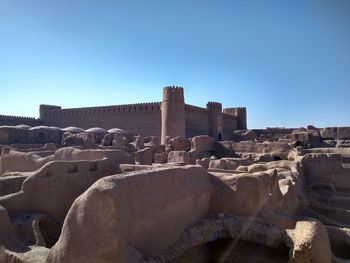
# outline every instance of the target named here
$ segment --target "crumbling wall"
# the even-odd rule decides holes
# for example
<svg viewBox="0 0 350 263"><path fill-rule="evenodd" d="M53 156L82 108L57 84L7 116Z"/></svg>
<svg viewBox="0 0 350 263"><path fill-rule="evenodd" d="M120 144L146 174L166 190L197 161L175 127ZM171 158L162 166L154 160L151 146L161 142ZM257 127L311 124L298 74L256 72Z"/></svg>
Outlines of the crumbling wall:
<svg viewBox="0 0 350 263"><path fill-rule="evenodd" d="M100 178L118 172L113 170L108 159L93 161L58 161L50 162L24 180L21 191L16 193L0 197L0 205L6 208L8 212L25 211L36 211L50 216L58 222L62 223L73 201L91 185Z"/></svg>
<svg viewBox="0 0 350 263"><path fill-rule="evenodd" d="M135 248L144 255L156 255L162 252L178 239L188 225L202 217L209 211L211 186L210 177L202 167L184 167L153 170L144 170L122 175L108 177L98 181L76 200L68 214L59 240L50 252L47 262L74 262L78 259L82 262L96 262L96 258L100 262L136 262L132 255ZM174 185L181 185L181 187L174 187Z"/></svg>

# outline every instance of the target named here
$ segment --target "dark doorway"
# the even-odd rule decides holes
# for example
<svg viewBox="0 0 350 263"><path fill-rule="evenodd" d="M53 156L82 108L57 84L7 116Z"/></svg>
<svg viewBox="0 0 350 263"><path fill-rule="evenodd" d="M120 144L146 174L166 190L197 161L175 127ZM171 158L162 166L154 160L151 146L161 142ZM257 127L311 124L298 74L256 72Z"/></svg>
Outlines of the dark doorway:
<svg viewBox="0 0 350 263"><path fill-rule="evenodd" d="M221 133L219 133L218 136L218 141L221 141L222 139Z"/></svg>

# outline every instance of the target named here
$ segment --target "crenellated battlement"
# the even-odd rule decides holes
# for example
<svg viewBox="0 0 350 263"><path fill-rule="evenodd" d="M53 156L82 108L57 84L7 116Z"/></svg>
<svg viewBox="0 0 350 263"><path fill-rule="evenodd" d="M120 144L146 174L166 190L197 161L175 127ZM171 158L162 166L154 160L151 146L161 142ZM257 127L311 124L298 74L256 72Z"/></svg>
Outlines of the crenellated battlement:
<svg viewBox="0 0 350 263"><path fill-rule="evenodd" d="M208 110L205 108L200 107L192 105L186 104L185 105L185 114L198 115L207 116L208 114Z"/></svg>
<svg viewBox="0 0 350 263"><path fill-rule="evenodd" d="M51 126L64 127L73 126L85 128L95 127L109 128L118 127L132 132L141 133L149 135L161 135L163 143L165 140L166 136L194 136L198 134L208 134L216 139L219 133L222 137L223 127L226 129L224 133L228 134L237 127L246 127L246 107L239 107L222 109L222 104L215 101L208 101L205 107L201 107L185 104L184 95L184 88L179 86L165 86L163 89L163 100L160 102L152 102L102 106L74 108L62 108L61 106L46 104L40 105L40 120L44 124Z"/></svg>
<svg viewBox="0 0 350 263"><path fill-rule="evenodd" d="M128 104L108 106L88 107L77 108L57 109L53 109L47 110L42 113L44 114L43 118L50 118L61 117L70 116L68 117L75 116L96 116L117 115L127 113L133 113L160 112L160 102L151 102L149 103L144 103Z"/></svg>
<svg viewBox="0 0 350 263"><path fill-rule="evenodd" d="M185 123L185 112L184 91L182 87L176 86L167 86L163 88L163 99L161 105L161 122L162 126L161 131L161 142L165 143L167 135L172 138L178 136L185 136L186 132Z"/></svg>
<svg viewBox="0 0 350 263"><path fill-rule="evenodd" d="M237 116L225 113L222 114L224 120L237 120Z"/></svg>
<svg viewBox="0 0 350 263"><path fill-rule="evenodd" d="M42 124L40 119L37 119L33 117L14 116L12 115L0 115L0 125L14 125L25 124L31 126L35 126L40 125Z"/></svg>
<svg viewBox="0 0 350 263"><path fill-rule="evenodd" d="M242 113L246 112L246 107L236 107L232 108L227 108L223 109L223 112L229 114L237 115L238 113Z"/></svg>
<svg viewBox="0 0 350 263"><path fill-rule="evenodd" d="M0 115L0 119L9 120L18 120L20 119L32 121L39 120L33 117L26 117L20 116L4 115Z"/></svg>
<svg viewBox="0 0 350 263"><path fill-rule="evenodd" d="M40 107L46 108L44 107L49 108L61 108L61 106L49 104L40 104Z"/></svg>
<svg viewBox="0 0 350 263"><path fill-rule="evenodd" d="M39 110L42 111L53 110L57 110L61 109L61 106L53 105L46 104L42 104L39 106Z"/></svg>
<svg viewBox="0 0 350 263"><path fill-rule="evenodd" d="M218 102L210 101L209 101L206 106L208 110L217 111L221 112L222 110L222 104Z"/></svg>
<svg viewBox="0 0 350 263"><path fill-rule="evenodd" d="M13 126L23 124L31 126L38 126L43 125L61 127L67 127L71 126L80 127L86 129L93 127L99 127L107 129L114 128L121 128L131 133L142 134L145 136L151 136L155 135L161 137L161 140L164 144L168 135L172 138L177 136L186 137L191 137L202 134L207 134L217 139L229 138L232 131L239 129L246 129L246 107L227 108L222 111L222 104L215 101L208 101L205 107L200 107L184 103L184 88L179 86L167 86L163 88L163 100L160 102L151 102L115 105L73 108L63 108L59 105L41 104L39 110L40 118L4 115L0 115L0 125L9 125Z"/></svg>
<svg viewBox="0 0 350 263"><path fill-rule="evenodd" d="M173 101L184 102L184 96L183 87L175 86L167 86L163 88L163 101Z"/></svg>
<svg viewBox="0 0 350 263"><path fill-rule="evenodd" d="M183 91L183 87L179 86L165 86L164 89L173 90L179 90Z"/></svg>
<svg viewBox="0 0 350 263"><path fill-rule="evenodd" d="M246 107L236 107L232 108L227 108L223 110L223 113L231 115L238 117L237 118L238 129L246 130L247 128L247 116Z"/></svg>
<svg viewBox="0 0 350 263"><path fill-rule="evenodd" d="M55 110L61 110L61 106L52 105L46 104L41 104L39 107L39 113L40 119L44 119L45 117L46 111Z"/></svg>

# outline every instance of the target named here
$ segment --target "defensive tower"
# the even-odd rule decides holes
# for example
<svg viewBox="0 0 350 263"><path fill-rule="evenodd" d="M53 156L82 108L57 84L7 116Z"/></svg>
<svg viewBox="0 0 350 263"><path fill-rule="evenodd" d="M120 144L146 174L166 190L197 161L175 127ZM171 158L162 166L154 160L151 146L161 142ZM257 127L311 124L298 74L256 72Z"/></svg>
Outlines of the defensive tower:
<svg viewBox="0 0 350 263"><path fill-rule="evenodd" d="M45 104L41 104L39 107L39 115L41 120L45 120L46 119L45 112L51 110L60 110L61 108L61 106L51 105Z"/></svg>
<svg viewBox="0 0 350 263"><path fill-rule="evenodd" d="M162 124L161 137L161 141L163 145L166 140L166 136L170 136L172 138L179 136L186 137L185 114L185 110L184 93L182 87L172 86L168 86L163 88L163 100L161 104L161 120Z"/></svg>
<svg viewBox="0 0 350 263"><path fill-rule="evenodd" d="M213 137L216 140L221 140L223 135L222 132L223 128L222 111L222 104L218 102L208 102L206 106L208 111L208 120L209 136Z"/></svg>
<svg viewBox="0 0 350 263"><path fill-rule="evenodd" d="M237 118L237 129L240 130L247 130L247 115L246 108L244 107L237 107L233 108L228 108L223 110L224 113L238 117Z"/></svg>

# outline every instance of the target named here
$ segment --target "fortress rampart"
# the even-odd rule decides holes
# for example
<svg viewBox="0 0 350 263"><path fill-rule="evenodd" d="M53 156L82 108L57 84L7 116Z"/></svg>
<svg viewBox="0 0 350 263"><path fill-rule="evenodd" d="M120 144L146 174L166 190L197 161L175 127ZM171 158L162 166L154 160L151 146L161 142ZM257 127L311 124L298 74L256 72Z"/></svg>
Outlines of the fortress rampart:
<svg viewBox="0 0 350 263"><path fill-rule="evenodd" d="M54 109L43 109L42 118L45 124L51 126L63 127L72 126L80 127L86 129L93 127L101 127L108 129L116 127L127 130L132 133L142 133L147 136L152 135L160 136L161 122L161 118L160 102L154 102L152 103L143 103L120 105L96 107L77 108L69 109L62 109L58 106ZM44 105L47 106L52 107L52 105Z"/></svg>
<svg viewBox="0 0 350 263"><path fill-rule="evenodd" d="M207 109L187 104L185 104L185 117L186 131L186 135L187 137L191 137L195 136L199 134L208 134L209 125L208 122L208 113Z"/></svg>
<svg viewBox="0 0 350 263"><path fill-rule="evenodd" d="M246 130L247 128L247 117L246 108L244 107L237 107L233 108L227 108L223 110L223 114L224 113L238 117L237 118L237 129L240 130Z"/></svg>
<svg viewBox="0 0 350 263"><path fill-rule="evenodd" d="M155 102L105 106L95 107L69 108L65 109L60 106L43 104L39 106L40 119L12 116L4 116L0 115L0 125L11 125L26 124L32 126L44 125L64 128L70 126L74 126L86 129L93 127L101 127L106 129L115 128L119 128L124 129L131 133L140 134L147 136L155 135L161 137L163 142L166 136L174 137L181 136L192 137L198 135L207 134L217 139L225 139L229 138L232 132L237 129L246 129L246 108L242 107L238 108L229 108L222 110L222 105L218 102L208 102L205 108L192 105L185 103L184 94L184 88L176 86L168 86L163 89L163 98L162 102Z"/></svg>
<svg viewBox="0 0 350 263"><path fill-rule="evenodd" d="M37 126L42 125L42 121L39 119L38 119L31 117L12 116L8 115L0 115L0 126L3 125L11 125L11 126L24 124L26 125L33 126Z"/></svg>

